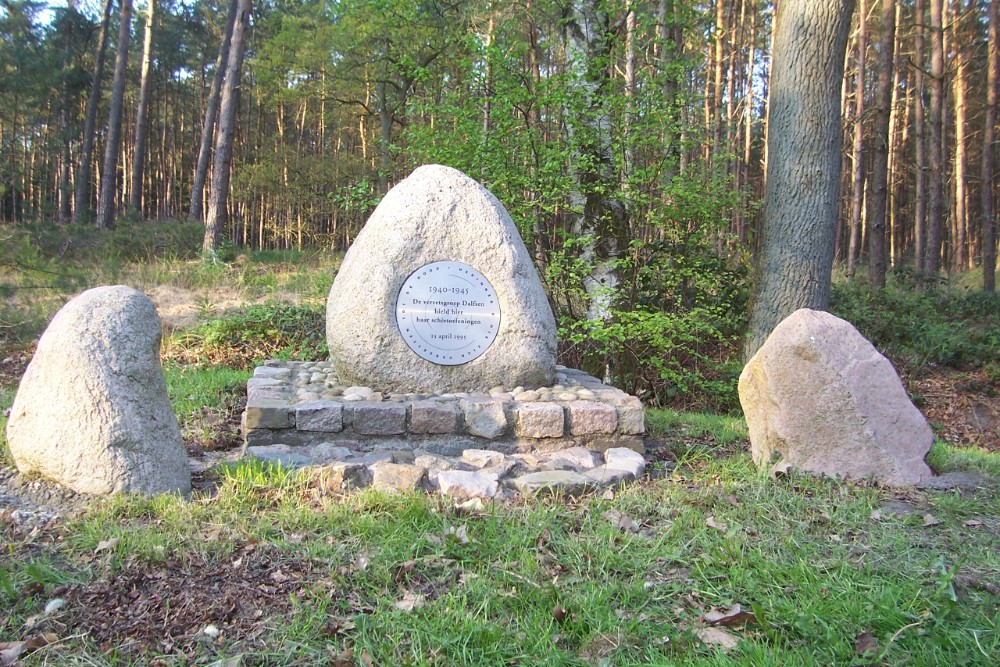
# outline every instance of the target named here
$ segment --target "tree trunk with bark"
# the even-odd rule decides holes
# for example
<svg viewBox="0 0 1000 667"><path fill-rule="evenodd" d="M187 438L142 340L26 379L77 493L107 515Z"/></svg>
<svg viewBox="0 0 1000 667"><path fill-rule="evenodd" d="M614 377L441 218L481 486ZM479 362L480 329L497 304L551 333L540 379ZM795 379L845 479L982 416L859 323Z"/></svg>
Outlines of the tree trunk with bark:
<svg viewBox="0 0 1000 667"><path fill-rule="evenodd" d="M148 125L147 121L150 90L150 71L152 59L153 35L157 0L148 0L141 68L140 73L140 88L136 114L133 155L133 167L129 192L129 207L131 211L141 215L142 211L144 170L146 158L146 148L148 132Z"/></svg>
<svg viewBox="0 0 1000 667"><path fill-rule="evenodd" d="M96 122L105 65L113 0L106 0L98 41L98 50L85 113L85 122L80 153L80 164L76 179L74 194L74 203L72 215L72 222L77 225L85 220L89 206L92 156L96 130Z"/></svg>
<svg viewBox="0 0 1000 667"><path fill-rule="evenodd" d="M100 229L110 229L114 224L116 197L118 186L117 174L121 140L122 115L124 99L128 53L131 30L132 0L122 0L121 5L119 33L107 134L96 220L96 226Z"/></svg>
<svg viewBox="0 0 1000 667"><path fill-rule="evenodd" d="M613 184L619 183L611 150L611 110L605 101L611 81L607 63L612 39L610 21L600 0L589 0L574 4L565 24L567 57L573 65L573 75L577 86L578 100L568 124L575 155L573 159L575 186L570 198L576 212L573 228L575 234L588 239L582 250L583 259L590 265L590 272L583 281L588 297L588 319L608 320L619 280L616 263L627 242L625 205L618 199ZM605 366L605 378L612 375L613 369Z"/></svg>
<svg viewBox="0 0 1000 667"><path fill-rule="evenodd" d="M1000 69L1000 46L998 42L998 21L1000 21L1000 0L989 0L988 35L987 100L985 111L981 168L982 189L981 196L981 220L983 255L983 289L988 292L995 292L995 278L997 245L995 231L996 225L994 196L994 182L995 158L994 149L998 96L998 69Z"/></svg>
<svg viewBox="0 0 1000 667"><path fill-rule="evenodd" d="M942 0L929 0L930 12L931 53L929 124L930 128L929 149L929 195L927 229L923 268L925 274L933 278L937 275L940 265L941 249L945 215L943 157L944 71L944 56L942 14Z"/></svg>
<svg viewBox="0 0 1000 667"><path fill-rule="evenodd" d="M847 263L848 275L852 280L855 276L856 266L861 251L864 195L865 187L864 154L864 110L867 39L866 25L867 21L867 0L859 0L858 10L859 16L859 26L857 38L856 72L854 110L854 129L852 155L853 159L853 181L851 205L850 234Z"/></svg>
<svg viewBox="0 0 1000 667"><path fill-rule="evenodd" d="M894 52L896 7L895 0L882 0L880 48L873 147L873 159L870 194L870 205L868 221L869 279L874 286L884 287L886 278L886 245L885 238L888 191L888 178L889 134L894 72L893 56Z"/></svg>
<svg viewBox="0 0 1000 667"><path fill-rule="evenodd" d="M769 152L760 249L757 255L750 322L744 348L744 358L749 359L781 320L800 307L826 309L829 303L842 139L840 92L853 0L782 0L777 9L773 41L773 67L770 81Z"/></svg>
<svg viewBox="0 0 1000 667"><path fill-rule="evenodd" d="M214 259L221 240L222 229L226 220L234 138L237 118L239 86L252 4L252 0L238 0L236 7L237 14L226 68L225 81L221 94L221 103L215 147L212 181L203 247L204 256Z"/></svg>
<svg viewBox="0 0 1000 667"><path fill-rule="evenodd" d="M203 208L204 190L212 155L221 89L224 80L237 11L237 0L231 0L226 28L216 61L216 68L206 105L199 148L188 211L188 219L203 222Z"/></svg>

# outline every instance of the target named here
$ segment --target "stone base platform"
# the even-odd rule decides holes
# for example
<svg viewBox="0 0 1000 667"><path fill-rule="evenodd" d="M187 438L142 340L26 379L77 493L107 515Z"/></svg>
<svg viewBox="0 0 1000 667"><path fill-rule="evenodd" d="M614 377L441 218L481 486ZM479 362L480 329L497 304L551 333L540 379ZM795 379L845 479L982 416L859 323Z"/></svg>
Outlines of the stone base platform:
<svg viewBox="0 0 1000 667"><path fill-rule="evenodd" d="M242 422L247 454L291 466L330 466L340 488L355 488L371 484L393 488L426 488L457 496L490 496L517 488L523 493L546 489L560 491L618 483L641 474L645 410L639 400L578 370L558 366L555 386L529 389L495 387L485 392L383 394L361 386L342 387L329 362L289 362L272 360L257 368L248 383L248 399ZM479 494L450 488L450 477L457 477L486 487ZM517 483L518 478L540 473L539 488ZM388 472L408 478L398 484L388 482ZM568 483L551 486L557 477ZM468 475L486 475L486 481Z"/></svg>

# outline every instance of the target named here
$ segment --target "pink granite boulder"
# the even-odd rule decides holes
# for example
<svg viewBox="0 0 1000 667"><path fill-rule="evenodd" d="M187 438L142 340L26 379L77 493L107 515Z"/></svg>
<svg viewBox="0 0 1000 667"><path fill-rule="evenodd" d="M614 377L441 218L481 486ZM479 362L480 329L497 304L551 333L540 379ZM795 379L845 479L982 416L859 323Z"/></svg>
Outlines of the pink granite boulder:
<svg viewBox="0 0 1000 667"><path fill-rule="evenodd" d="M753 460L760 466L772 466L773 470L795 469L851 479L869 478L893 486L917 484L933 475L924 460L933 443L933 434L926 420L910 400L892 364L849 323L825 312L800 309L781 322L745 367L739 379L739 396L749 429Z"/></svg>

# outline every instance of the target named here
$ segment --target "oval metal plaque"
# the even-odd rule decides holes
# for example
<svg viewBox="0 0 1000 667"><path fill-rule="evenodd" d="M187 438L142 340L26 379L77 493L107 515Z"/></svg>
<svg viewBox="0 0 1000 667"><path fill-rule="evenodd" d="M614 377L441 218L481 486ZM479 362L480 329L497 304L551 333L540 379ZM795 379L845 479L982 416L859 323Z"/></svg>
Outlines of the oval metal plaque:
<svg viewBox="0 0 1000 667"><path fill-rule="evenodd" d="M395 311L397 326L407 346L423 359L441 365L459 365L467 363L482 355L495 340L499 328L501 313L495 291L487 279L476 269L463 263L452 261L441 261L428 264L414 271L403 284L397 298Z"/></svg>

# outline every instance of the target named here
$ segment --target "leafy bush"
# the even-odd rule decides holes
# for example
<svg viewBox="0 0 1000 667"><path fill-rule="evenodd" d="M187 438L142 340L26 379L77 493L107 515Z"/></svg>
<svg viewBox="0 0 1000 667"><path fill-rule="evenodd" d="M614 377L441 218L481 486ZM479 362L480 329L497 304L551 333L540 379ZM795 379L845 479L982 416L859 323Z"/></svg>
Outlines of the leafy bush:
<svg viewBox="0 0 1000 667"><path fill-rule="evenodd" d="M865 285L844 283L834 285L831 301L831 312L849 321L883 352L901 361L911 371L918 371L930 364L962 368L976 368L996 363L1000 355L1000 329L995 323L1000 321L1000 295L974 290L955 292L939 288L922 290L907 285L895 284L883 290L873 290Z"/></svg>
<svg viewBox="0 0 1000 667"><path fill-rule="evenodd" d="M583 317L589 296L579 287L574 294L557 299L557 308L563 361L606 379L652 404L728 412L737 408L736 379L741 369L738 359L738 342L744 328L749 290L748 264L740 257L724 258L702 236L671 237L667 235L651 242L632 241L630 252L617 263L620 282L613 293L609 319ZM577 258L569 265L552 262L547 273L551 288L575 284L559 273L586 271L588 266ZM582 274L577 276L576 286L582 284Z"/></svg>
<svg viewBox="0 0 1000 667"><path fill-rule="evenodd" d="M219 319L204 323L190 330L174 334L165 344L164 357L184 363L208 363L241 369L268 358L314 360L326 358L328 353L325 335L325 308L321 305L300 306L276 303L248 306Z"/></svg>

